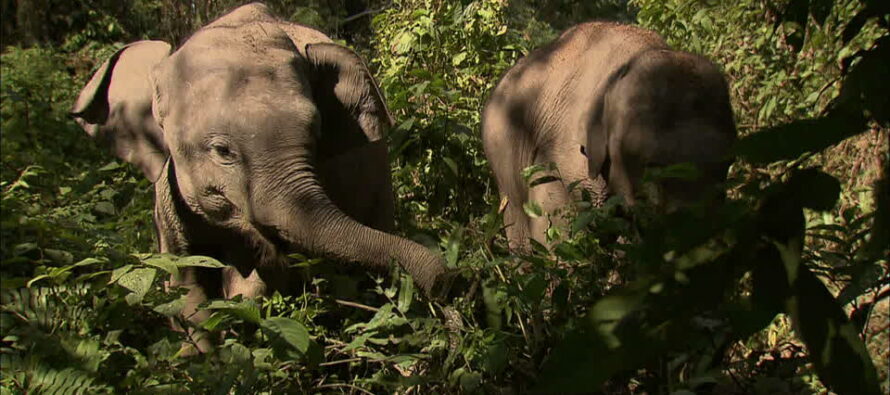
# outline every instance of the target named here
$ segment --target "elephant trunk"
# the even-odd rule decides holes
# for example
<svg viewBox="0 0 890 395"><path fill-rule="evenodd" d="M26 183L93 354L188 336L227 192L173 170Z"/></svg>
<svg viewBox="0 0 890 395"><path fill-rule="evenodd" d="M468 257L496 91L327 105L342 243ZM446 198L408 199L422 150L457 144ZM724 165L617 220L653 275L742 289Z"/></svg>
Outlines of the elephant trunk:
<svg viewBox="0 0 890 395"><path fill-rule="evenodd" d="M443 296L450 285L447 270L441 258L427 248L415 242L365 226L344 213L331 201L314 175L302 174L301 184L296 193L282 194L278 196L289 196L290 201L281 203L290 208L286 210L290 215L269 218L265 215L256 217L260 223L274 224L274 232L288 242L311 253L338 260L359 263L381 269L389 268L392 263L398 264L410 274L415 282L429 297L436 298Z"/></svg>

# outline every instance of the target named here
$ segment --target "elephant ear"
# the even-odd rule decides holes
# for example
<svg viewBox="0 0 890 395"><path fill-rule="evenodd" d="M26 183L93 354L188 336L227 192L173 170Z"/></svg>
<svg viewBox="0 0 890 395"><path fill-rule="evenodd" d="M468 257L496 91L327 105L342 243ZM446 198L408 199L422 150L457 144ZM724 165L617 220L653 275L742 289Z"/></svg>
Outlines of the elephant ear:
<svg viewBox="0 0 890 395"><path fill-rule="evenodd" d="M307 44L304 51L314 73L311 79L314 100L321 114L322 122L318 149L321 156L332 156L349 149L383 139L387 130L392 124L384 99L368 69L359 57L348 48L332 43Z"/></svg>
<svg viewBox="0 0 890 395"><path fill-rule="evenodd" d="M609 149L611 133L617 127L616 123L624 121L618 117L609 116L617 111L610 107L609 98L613 99L611 106L615 105L614 100L625 93L617 90L617 83L628 74L633 64L632 61L622 65L610 74L595 101L592 108L592 116L586 132L586 139L580 138L587 146L582 148L588 162L588 175L592 180L601 174L607 181L609 177L610 157Z"/></svg>
<svg viewBox="0 0 890 395"><path fill-rule="evenodd" d="M163 131L152 115L152 99L153 89L149 80L150 69L168 57L171 51L171 45L161 41L140 41L128 45L116 52L100 67L82 90L70 113L89 135L107 145L116 156L139 167L148 179L155 182L162 168L168 151L163 139Z"/></svg>
<svg viewBox="0 0 890 395"><path fill-rule="evenodd" d="M605 122L603 115L604 102L602 98L595 103L594 112L591 122L587 129L586 139L582 139L581 153L587 157L588 169L588 174L591 179L595 179L602 174L604 178L608 179L608 128Z"/></svg>

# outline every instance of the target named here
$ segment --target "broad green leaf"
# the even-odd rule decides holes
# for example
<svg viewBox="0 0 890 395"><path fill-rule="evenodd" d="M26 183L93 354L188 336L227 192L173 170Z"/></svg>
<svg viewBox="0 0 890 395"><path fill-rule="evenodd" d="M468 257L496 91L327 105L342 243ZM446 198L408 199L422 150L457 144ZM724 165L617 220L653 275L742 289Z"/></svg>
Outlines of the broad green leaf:
<svg viewBox="0 0 890 395"><path fill-rule="evenodd" d="M159 268L174 276L179 274L177 259L175 256L167 254L150 254L146 259L142 259L142 263Z"/></svg>
<svg viewBox="0 0 890 395"><path fill-rule="evenodd" d="M108 284L116 283L120 278L126 274L133 268L133 264L128 264L115 269L111 272L111 276Z"/></svg>
<svg viewBox="0 0 890 395"><path fill-rule="evenodd" d="M186 294L170 302L158 305L153 308L153 311L157 312L165 316L171 317L176 315L180 313L185 304L187 298Z"/></svg>
<svg viewBox="0 0 890 395"><path fill-rule="evenodd" d="M529 182L532 176L540 172L547 171L552 169L555 167L551 162L547 164L537 164L524 168L520 173L523 178L526 182Z"/></svg>
<svg viewBox="0 0 890 395"><path fill-rule="evenodd" d="M295 320L284 317L272 317L267 319L262 320L260 324L264 331L279 344L285 344L302 355L308 350L311 339L307 330L303 325Z"/></svg>
<svg viewBox="0 0 890 395"><path fill-rule="evenodd" d="M200 267L213 268L225 268L226 265L213 258L205 256L195 256L181 257L177 263L180 266Z"/></svg>
<svg viewBox="0 0 890 395"><path fill-rule="evenodd" d="M223 311L243 320L252 323L257 324L261 323L261 318L259 308L253 299L247 298L248 299L236 300L213 300L204 309L211 310Z"/></svg>
<svg viewBox="0 0 890 395"><path fill-rule="evenodd" d="M127 295L127 301L131 304L139 303L151 287L157 270L153 268L138 268L130 271L120 277L116 283L133 292L129 295Z"/></svg>
<svg viewBox="0 0 890 395"><path fill-rule="evenodd" d="M206 330L211 331L216 330L221 324L230 320L231 316L223 312L217 311L210 315L210 317L200 323L200 327Z"/></svg>
<svg viewBox="0 0 890 395"><path fill-rule="evenodd" d="M589 211L582 211L573 221L571 227L571 233L574 234L584 229L597 217L596 213Z"/></svg>

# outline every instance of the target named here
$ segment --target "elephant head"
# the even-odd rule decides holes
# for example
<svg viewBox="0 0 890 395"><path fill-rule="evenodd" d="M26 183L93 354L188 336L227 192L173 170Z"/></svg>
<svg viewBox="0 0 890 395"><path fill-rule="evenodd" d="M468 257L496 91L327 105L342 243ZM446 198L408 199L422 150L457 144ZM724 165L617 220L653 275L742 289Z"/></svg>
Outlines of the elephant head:
<svg viewBox="0 0 890 395"><path fill-rule="evenodd" d="M645 196L662 209L668 211L710 198L717 202L723 197L722 189L714 188L722 184L731 161L729 151L737 136L726 83L719 69L709 61L697 55L666 49L654 49L640 53L610 75L603 93L596 103L587 133L586 149L589 177L603 176L611 192L622 195L629 204L634 204L638 197ZM644 186L643 177L645 169L665 167L683 163L695 165L695 174L685 178L669 177Z"/></svg>
<svg viewBox="0 0 890 395"><path fill-rule="evenodd" d="M440 257L418 244L364 225L343 212L330 198L318 174L326 159L347 156L382 139L391 123L385 104L367 68L356 54L312 29L276 20L262 4L250 4L234 11L198 31L173 53L166 42L142 41L124 47L103 64L83 90L72 112L89 134L107 142L121 159L139 166L160 192L155 215L173 220L158 224L163 248L170 227L191 229L172 229L179 239L180 253L196 253L190 247L201 234L184 217L199 218L204 229L223 229L254 247L258 267L273 264L294 250L381 268L396 263L402 266L428 295L438 296L447 286L445 268ZM388 163L380 167L385 174L379 187L389 187ZM166 210L168 196L180 205ZM367 199L359 192L353 199Z"/></svg>

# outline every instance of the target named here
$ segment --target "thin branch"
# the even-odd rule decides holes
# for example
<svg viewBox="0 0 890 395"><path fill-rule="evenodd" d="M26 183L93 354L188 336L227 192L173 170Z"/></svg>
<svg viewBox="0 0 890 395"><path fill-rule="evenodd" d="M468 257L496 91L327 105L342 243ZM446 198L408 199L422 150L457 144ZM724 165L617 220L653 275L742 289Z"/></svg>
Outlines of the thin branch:
<svg viewBox="0 0 890 395"><path fill-rule="evenodd" d="M339 364L355 362L361 361L364 359L362 358L349 358L351 359L346 359L328 362L321 363L317 366L330 366Z"/></svg>
<svg viewBox="0 0 890 395"><path fill-rule="evenodd" d="M337 299L333 300L339 304L346 306L353 307L376 313L380 310L377 308L365 305L359 303L353 302Z"/></svg>
<svg viewBox="0 0 890 395"><path fill-rule="evenodd" d="M341 383L333 383L329 384L320 385L316 386L316 389L329 388L339 388L344 387L361 392L366 394L375 395L369 391L351 384Z"/></svg>
<svg viewBox="0 0 890 395"><path fill-rule="evenodd" d="M345 18L338 24L343 25L344 25L367 15L378 13L384 10L382 9L379 9L375 10L366 10L354 15Z"/></svg>

